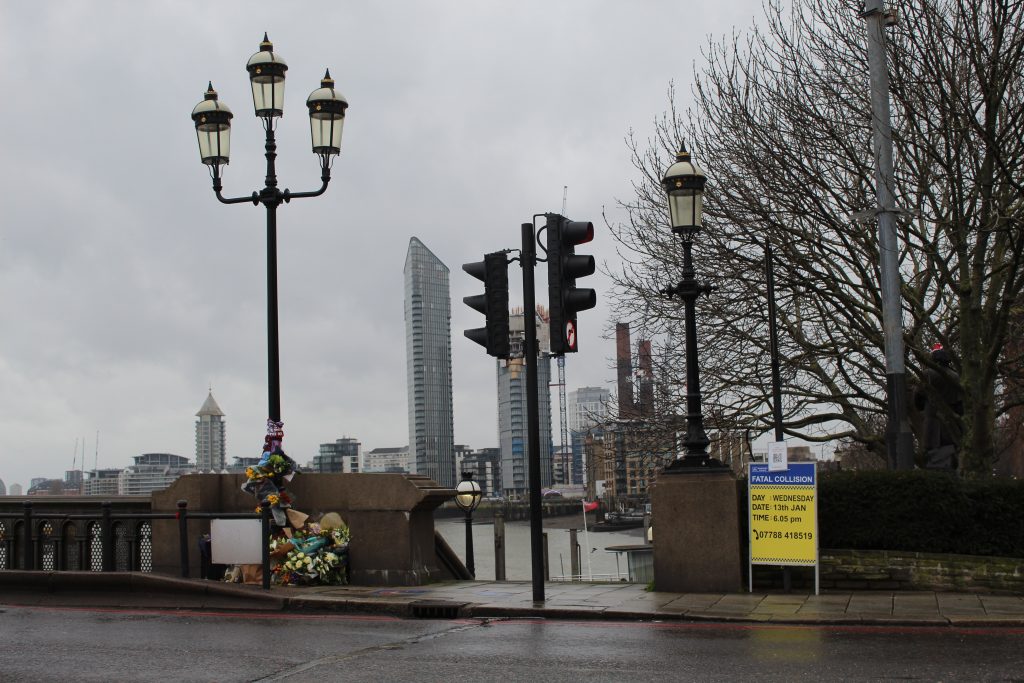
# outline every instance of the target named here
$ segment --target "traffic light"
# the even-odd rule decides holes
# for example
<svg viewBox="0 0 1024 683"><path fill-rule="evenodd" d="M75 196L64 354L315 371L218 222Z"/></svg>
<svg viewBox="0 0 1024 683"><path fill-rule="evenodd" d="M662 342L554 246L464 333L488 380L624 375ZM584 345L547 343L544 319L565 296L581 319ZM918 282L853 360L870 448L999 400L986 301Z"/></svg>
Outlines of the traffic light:
<svg viewBox="0 0 1024 683"><path fill-rule="evenodd" d="M472 308L484 314L486 319L485 327L465 330L464 335L471 340L485 347L488 354L498 358L508 358L510 354L509 323L508 266L504 251L486 254L483 261L465 264L462 267L465 272L484 282L485 290L484 294L465 297L462 301Z"/></svg>
<svg viewBox="0 0 1024 683"><path fill-rule="evenodd" d="M546 223L550 321L551 354L575 353L578 349L576 314L580 311L587 310L596 306L596 292L591 288L580 289L576 287L576 279L595 273L595 262L592 255L575 255L575 246L591 241L595 235L592 222L575 222L556 214L548 214Z"/></svg>

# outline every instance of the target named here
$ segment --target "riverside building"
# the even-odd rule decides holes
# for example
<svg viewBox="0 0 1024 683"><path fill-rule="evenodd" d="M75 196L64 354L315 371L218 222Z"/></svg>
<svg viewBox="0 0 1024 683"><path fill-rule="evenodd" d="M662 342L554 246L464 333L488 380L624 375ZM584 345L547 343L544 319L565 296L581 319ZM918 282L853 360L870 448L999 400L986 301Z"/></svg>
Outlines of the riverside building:
<svg viewBox="0 0 1024 683"><path fill-rule="evenodd" d="M195 425L196 469L201 472L208 471L220 472L226 469L226 448L224 414L213 397L211 390L200 409L196 414L197 418Z"/></svg>
<svg viewBox="0 0 1024 683"><path fill-rule="evenodd" d="M451 356L449 269L417 237L411 237L404 268L404 311L406 330L409 448L411 464L417 474L428 476L442 486L454 488L458 481L455 470Z"/></svg>

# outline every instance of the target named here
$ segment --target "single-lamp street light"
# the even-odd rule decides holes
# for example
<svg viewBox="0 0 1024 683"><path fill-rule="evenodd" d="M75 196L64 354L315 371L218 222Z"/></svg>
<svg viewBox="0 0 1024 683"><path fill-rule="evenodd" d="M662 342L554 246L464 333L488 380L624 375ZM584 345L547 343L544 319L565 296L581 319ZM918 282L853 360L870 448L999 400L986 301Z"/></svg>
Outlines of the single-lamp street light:
<svg viewBox="0 0 1024 683"><path fill-rule="evenodd" d="M703 192L706 182L705 173L692 162L689 152L684 149L677 153L676 161L666 172L662 184L667 196L672 232L682 237L683 259L682 279L674 286L662 291L669 296L678 296L683 300L685 314L686 418L687 430L683 443L684 455L670 464L665 471L672 472L718 469L722 464L710 458L707 449L710 442L704 429L702 415L695 313L695 302L700 295L710 291L710 286L697 281L692 256L693 239L702 229Z"/></svg>
<svg viewBox="0 0 1024 683"><path fill-rule="evenodd" d="M457 486L455 501L458 507L465 512L466 548L466 566L470 574L475 577L475 570L472 528L472 514L479 504L481 499L481 488L478 482L473 479L473 473L467 471L462 473L462 479Z"/></svg>

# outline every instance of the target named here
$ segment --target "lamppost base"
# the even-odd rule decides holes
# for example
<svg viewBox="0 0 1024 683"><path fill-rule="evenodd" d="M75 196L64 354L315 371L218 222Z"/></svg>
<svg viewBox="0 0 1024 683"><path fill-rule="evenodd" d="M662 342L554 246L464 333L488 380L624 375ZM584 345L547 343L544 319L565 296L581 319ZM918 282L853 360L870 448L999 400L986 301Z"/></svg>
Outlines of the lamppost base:
<svg viewBox="0 0 1024 683"><path fill-rule="evenodd" d="M739 512L739 501L736 476L726 467L705 468L680 466L673 470L664 469L663 474L695 474L700 476L659 476L651 493L654 546L654 574L655 590L669 592L737 592L742 588Z"/></svg>

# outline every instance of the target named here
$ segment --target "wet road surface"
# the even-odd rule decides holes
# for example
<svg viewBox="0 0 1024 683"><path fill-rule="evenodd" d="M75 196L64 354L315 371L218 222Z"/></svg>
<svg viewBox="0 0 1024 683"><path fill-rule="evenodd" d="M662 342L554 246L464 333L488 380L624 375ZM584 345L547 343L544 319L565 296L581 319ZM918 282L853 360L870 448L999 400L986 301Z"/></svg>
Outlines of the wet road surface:
<svg viewBox="0 0 1024 683"><path fill-rule="evenodd" d="M0 681L445 681L535 681L836 680L1024 680L1024 628L982 629L883 627L822 627L705 623L577 622L530 620L408 620L376 616L156 610L110 610L0 605Z"/></svg>

